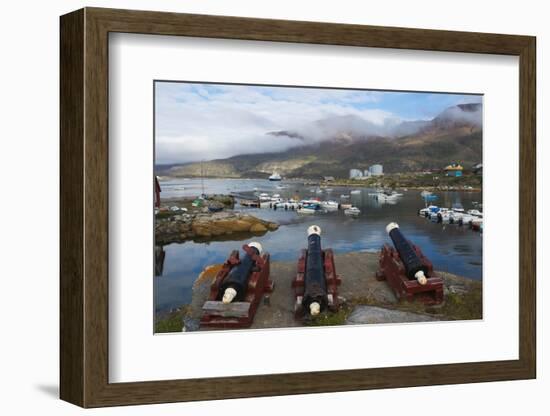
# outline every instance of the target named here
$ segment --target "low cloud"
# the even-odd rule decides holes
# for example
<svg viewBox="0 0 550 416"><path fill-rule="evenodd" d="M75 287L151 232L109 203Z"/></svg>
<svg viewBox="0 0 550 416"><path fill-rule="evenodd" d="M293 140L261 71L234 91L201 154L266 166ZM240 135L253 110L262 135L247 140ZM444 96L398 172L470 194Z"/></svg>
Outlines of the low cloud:
<svg viewBox="0 0 550 416"><path fill-rule="evenodd" d="M363 137L395 134L398 128L404 129L406 119L387 109L376 108L384 96L381 92L369 91L287 88L175 83L156 83L155 143L157 164L180 163L229 157L234 155L283 151L293 147L320 142L324 140L345 137ZM411 129L419 127L413 123L407 128Z"/></svg>

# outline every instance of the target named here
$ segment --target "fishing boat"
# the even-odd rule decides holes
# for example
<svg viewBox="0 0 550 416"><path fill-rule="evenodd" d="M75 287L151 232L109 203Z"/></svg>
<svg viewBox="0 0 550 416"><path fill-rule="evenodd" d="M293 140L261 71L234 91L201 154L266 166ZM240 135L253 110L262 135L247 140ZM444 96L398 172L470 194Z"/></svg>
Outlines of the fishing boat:
<svg viewBox="0 0 550 416"><path fill-rule="evenodd" d="M353 195L361 194L361 190L353 190L349 193Z"/></svg>
<svg viewBox="0 0 550 416"><path fill-rule="evenodd" d="M349 208L344 210L344 212L346 215L355 216L359 215L361 212L359 208L353 206Z"/></svg>
<svg viewBox="0 0 550 416"><path fill-rule="evenodd" d="M273 173L273 174L269 176L268 180L271 181L281 181L282 179L282 177L276 172Z"/></svg>

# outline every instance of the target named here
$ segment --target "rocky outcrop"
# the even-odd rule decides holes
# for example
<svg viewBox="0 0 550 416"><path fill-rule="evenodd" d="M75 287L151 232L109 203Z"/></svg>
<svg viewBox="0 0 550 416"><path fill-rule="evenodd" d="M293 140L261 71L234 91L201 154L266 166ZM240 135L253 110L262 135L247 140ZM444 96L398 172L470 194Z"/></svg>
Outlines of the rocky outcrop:
<svg viewBox="0 0 550 416"><path fill-rule="evenodd" d="M217 213L205 213L177 215L169 218L156 220L155 235L156 244L166 244L174 242L183 242L189 240L201 240L219 239L236 234L247 234L257 235L278 229L278 224L260 219L253 216L237 212L219 212Z"/></svg>

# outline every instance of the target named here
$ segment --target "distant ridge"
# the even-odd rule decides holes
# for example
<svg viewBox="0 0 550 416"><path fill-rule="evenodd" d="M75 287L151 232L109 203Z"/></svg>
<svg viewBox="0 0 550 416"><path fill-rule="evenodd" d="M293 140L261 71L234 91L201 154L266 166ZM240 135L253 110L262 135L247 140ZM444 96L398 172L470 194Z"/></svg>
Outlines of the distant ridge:
<svg viewBox="0 0 550 416"><path fill-rule="evenodd" d="M380 163L384 165L384 171L389 173L441 168L456 160L467 167L482 161L482 103L452 105L431 120L406 121L401 123L378 126L350 116L342 116L338 119L340 130L330 132L319 142L313 143L307 142L307 132L281 131L265 132L274 139L279 136L286 136L299 141L298 146L282 152L239 155L224 159L213 160L203 163L203 174L208 177L267 177L276 171L285 177L319 178L323 176L333 176L337 178L347 178L350 168L367 169L371 164ZM197 177L201 175L201 163L194 162L178 165L160 165L155 167L157 174L181 177ZM324 120L318 120L312 128L323 126Z"/></svg>

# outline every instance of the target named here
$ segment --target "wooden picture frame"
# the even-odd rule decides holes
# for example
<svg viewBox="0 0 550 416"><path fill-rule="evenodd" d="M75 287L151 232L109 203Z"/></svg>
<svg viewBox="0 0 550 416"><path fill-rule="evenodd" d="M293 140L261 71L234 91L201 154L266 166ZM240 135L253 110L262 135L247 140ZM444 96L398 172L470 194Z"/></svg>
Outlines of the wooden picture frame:
<svg viewBox="0 0 550 416"><path fill-rule="evenodd" d="M536 107L536 38L527 36L459 32L216 16L89 8L63 15L60 20L61 109L60 132L61 136L60 295L60 395L62 399L83 407L92 407L327 392L536 378L536 151L535 147ZM108 36L110 32L321 44L508 55L519 56L520 182L521 204L520 208L519 353L518 360L331 371L128 383L109 383L108 374L108 117Z"/></svg>

